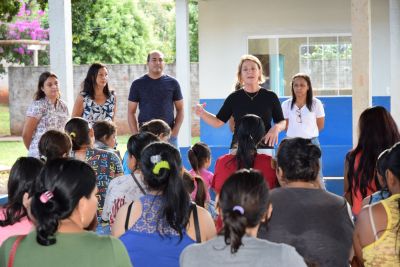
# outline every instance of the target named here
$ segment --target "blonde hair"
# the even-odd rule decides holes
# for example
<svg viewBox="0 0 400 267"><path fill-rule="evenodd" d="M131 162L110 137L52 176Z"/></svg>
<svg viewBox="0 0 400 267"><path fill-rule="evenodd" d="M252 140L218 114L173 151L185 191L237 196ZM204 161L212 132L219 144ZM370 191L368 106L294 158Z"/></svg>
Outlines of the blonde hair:
<svg viewBox="0 0 400 267"><path fill-rule="evenodd" d="M262 65L259 59L256 57L252 55L243 55L240 60L237 71L237 79L235 87L237 88L237 86L242 84L241 75L241 71L243 63L248 60L253 62L257 64L259 71L260 69L260 75L258 78L259 84L263 83L265 80L264 76L263 75L263 70Z"/></svg>

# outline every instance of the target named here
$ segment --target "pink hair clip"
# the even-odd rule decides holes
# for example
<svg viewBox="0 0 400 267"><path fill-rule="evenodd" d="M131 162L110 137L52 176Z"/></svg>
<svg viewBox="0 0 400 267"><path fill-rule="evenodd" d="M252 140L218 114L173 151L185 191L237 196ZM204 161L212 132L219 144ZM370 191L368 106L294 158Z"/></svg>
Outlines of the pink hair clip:
<svg viewBox="0 0 400 267"><path fill-rule="evenodd" d="M54 195L53 194L51 191L47 191L43 193L40 196L39 200L44 204L48 202L51 198L53 198Z"/></svg>

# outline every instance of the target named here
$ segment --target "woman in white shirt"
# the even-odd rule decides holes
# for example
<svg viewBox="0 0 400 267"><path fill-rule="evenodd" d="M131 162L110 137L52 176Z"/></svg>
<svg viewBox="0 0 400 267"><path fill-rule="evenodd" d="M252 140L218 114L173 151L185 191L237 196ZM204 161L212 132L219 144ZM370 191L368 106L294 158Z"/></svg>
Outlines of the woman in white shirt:
<svg viewBox="0 0 400 267"><path fill-rule="evenodd" d="M293 76L291 84L292 92L292 97L282 103L282 110L286 123L287 138L301 137L302 138L311 139L312 143L320 147L319 140L318 141L319 132L324 128L325 116L324 108L321 101L313 96L312 86L310 77L307 74L299 73ZM323 182L322 165L321 163L320 174L320 180ZM322 188L324 185L322 182Z"/></svg>

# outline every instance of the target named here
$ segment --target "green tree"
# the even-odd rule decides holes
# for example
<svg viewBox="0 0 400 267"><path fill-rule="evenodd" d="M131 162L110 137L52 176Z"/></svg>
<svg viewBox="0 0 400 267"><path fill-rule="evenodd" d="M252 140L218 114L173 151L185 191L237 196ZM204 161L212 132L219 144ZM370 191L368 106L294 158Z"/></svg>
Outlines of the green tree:
<svg viewBox="0 0 400 267"><path fill-rule="evenodd" d="M193 0L189 0L189 28L190 48L190 61L193 62L198 62L199 60L198 47L198 1Z"/></svg>
<svg viewBox="0 0 400 267"><path fill-rule="evenodd" d="M148 50L157 49L164 51L167 62L174 62L176 45L175 20L175 4L174 0L161 2L144 0L133 1L129 0L71 0L72 6L72 27L73 49L73 60L75 64L89 64L95 61L100 61L106 63L144 63ZM47 11L48 0L1 0L0 11L0 21L9 20L15 22L22 19L17 15L22 3L30 10L45 10L44 14L40 20L42 29L49 30ZM191 62L198 61L198 12L197 1L189 0L189 21L190 55ZM16 47L10 48L6 58L4 53L0 54L0 58L5 58L10 62L30 64L31 58L30 53L18 54ZM0 39L11 39L7 36L8 24L0 23ZM41 53L39 64L48 64L48 50ZM23 38L30 39L29 31Z"/></svg>
<svg viewBox="0 0 400 267"><path fill-rule="evenodd" d="M0 11L0 21L5 21L10 22L13 18L18 12L20 8L21 3L19 1L13 0L1 0Z"/></svg>
<svg viewBox="0 0 400 267"><path fill-rule="evenodd" d="M155 49L162 51L164 54L166 62L173 62L175 59L175 6L174 1L160 3L156 1L140 0L138 3L138 9L142 12L145 19L145 23L149 28L149 41L146 45L146 50L149 51Z"/></svg>
<svg viewBox="0 0 400 267"><path fill-rule="evenodd" d="M86 14L85 19L81 21L80 30L74 31L73 36L73 55L74 63L79 64L88 64L97 61L116 64L119 63L134 63L143 62L146 56L146 45L149 41L149 29L133 1L125 0L98 0L90 7L90 13ZM78 26L73 24L73 29Z"/></svg>

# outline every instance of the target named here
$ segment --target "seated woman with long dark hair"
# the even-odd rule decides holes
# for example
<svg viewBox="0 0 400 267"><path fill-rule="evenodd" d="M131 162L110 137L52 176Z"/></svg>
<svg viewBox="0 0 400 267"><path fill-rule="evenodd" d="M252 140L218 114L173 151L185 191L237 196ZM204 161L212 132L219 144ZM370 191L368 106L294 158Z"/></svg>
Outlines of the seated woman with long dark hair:
<svg viewBox="0 0 400 267"><path fill-rule="evenodd" d="M365 109L360 116L358 124L358 130L359 134L356 147L347 153L345 161L344 180L344 188L345 196L352 207L353 214L357 216L361 209L363 199L368 196L381 189L378 179L375 179L375 168L377 159L381 152L389 148L400 141L400 134L396 123L390 113L383 106L375 106L375 107Z"/></svg>
<svg viewBox="0 0 400 267"><path fill-rule="evenodd" d="M320 186L319 174L321 150L308 139L298 138L284 139L279 146L277 156L277 171L278 179L282 187L271 190L271 200L273 207L273 214L268 224L268 232L259 231L259 236L273 242L284 243L294 246L307 263L328 267L347 266L350 255L352 240L353 225L350 215L350 207L344 198L323 190Z"/></svg>
<svg viewBox="0 0 400 267"><path fill-rule="evenodd" d="M191 203L189 196L183 185L182 174L182 164L179 152L176 148L169 144L161 142L156 142L147 146L142 152L140 162L145 184L147 188L147 194L128 206L122 206L117 215L115 225L120 225L119 221L123 221L128 229L120 238L126 247L131 258L132 263L135 267L148 266L161 266L166 267L179 265L179 255L185 247L196 242L206 241L215 236L216 232L212 218L206 210Z"/></svg>
<svg viewBox="0 0 400 267"><path fill-rule="evenodd" d="M365 267L380 266L400 266L400 143L396 143L388 152L386 162L387 171L386 172L386 182L390 192L392 195L388 198L362 209L358 218L353 237L353 244L357 258L362 261Z"/></svg>
<svg viewBox="0 0 400 267"><path fill-rule="evenodd" d="M271 156L257 152L257 146L262 140L265 134L265 128L262 119L256 115L249 114L243 116L238 123L237 136L237 151L233 154L226 154L217 159L215 166L214 177L212 184L212 186L218 194L219 193L224 183L231 174L240 169L245 168L252 168L261 171L270 189L271 188L275 188L277 181L275 172L271 167Z"/></svg>
<svg viewBox="0 0 400 267"><path fill-rule="evenodd" d="M10 236L29 233L32 229L32 223L28 216L27 208L29 205L28 200L29 190L33 187L36 178L39 174L43 166L43 162L36 158L30 157L20 157L11 168L7 186L8 192L8 203L2 208L0 208L0 245Z"/></svg>
<svg viewBox="0 0 400 267"><path fill-rule="evenodd" d="M267 186L261 173L253 170L240 170L229 177L222 187L219 198L218 205L223 218L224 226L221 235L203 244L192 245L186 248L182 253L180 259L180 266L201 267L206 266L210 267L217 266L264 266L268 267L277 266L295 266L299 267L306 266L302 258L293 247L283 244L274 243L264 240L256 239L257 231L261 222L267 220L271 215L272 211L272 207L269 201L269 191Z"/></svg>
<svg viewBox="0 0 400 267"><path fill-rule="evenodd" d="M112 237L98 236L92 232L88 232L84 230L92 221L97 209L97 199L96 176L92 168L87 164L79 160L58 158L47 162L37 179L33 195L31 199L30 211L35 221L36 230L25 236L11 237L0 247L0 266L28 266L32 267L63 266L131 266L128 255L120 241Z"/></svg>

